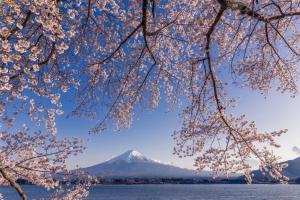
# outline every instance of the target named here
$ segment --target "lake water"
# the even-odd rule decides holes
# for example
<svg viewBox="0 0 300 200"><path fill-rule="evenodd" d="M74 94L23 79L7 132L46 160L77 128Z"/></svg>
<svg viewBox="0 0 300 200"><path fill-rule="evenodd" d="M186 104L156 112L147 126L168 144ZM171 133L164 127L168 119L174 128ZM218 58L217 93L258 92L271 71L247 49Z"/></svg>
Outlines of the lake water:
<svg viewBox="0 0 300 200"><path fill-rule="evenodd" d="M88 200L300 200L300 185L224 185L220 184L216 185L211 184L209 185L99 185L92 187ZM47 191L44 190L35 186L22 186L30 199L38 199L47 196ZM17 200L19 199L15 191L8 187L1 186L0 191L6 200Z"/></svg>

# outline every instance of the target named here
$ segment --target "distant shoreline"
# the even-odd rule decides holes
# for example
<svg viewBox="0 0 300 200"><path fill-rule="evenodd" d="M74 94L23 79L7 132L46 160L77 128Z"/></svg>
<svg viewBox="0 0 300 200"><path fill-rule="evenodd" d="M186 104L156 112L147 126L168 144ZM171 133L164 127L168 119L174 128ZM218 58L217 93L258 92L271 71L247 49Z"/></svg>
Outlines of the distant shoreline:
<svg viewBox="0 0 300 200"><path fill-rule="evenodd" d="M207 178L99 178L97 182L94 182L95 185L136 185L157 184L175 184L173 185L180 184L187 184L191 185L210 184L247 184L246 180L241 177L237 177L239 178L224 179L220 178L219 179ZM251 183L254 184L281 184L277 181L271 180L265 181L267 180L261 180L259 181L255 180ZM34 185L25 180L18 180L17 182L22 185ZM289 184L300 184L300 183L297 178L296 180L291 180L287 183Z"/></svg>

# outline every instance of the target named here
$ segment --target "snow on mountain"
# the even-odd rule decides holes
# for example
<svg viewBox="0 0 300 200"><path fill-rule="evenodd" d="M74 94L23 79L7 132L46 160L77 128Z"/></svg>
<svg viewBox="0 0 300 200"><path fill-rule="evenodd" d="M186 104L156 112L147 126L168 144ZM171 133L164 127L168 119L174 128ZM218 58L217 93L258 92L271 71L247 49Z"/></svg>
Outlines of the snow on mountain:
<svg viewBox="0 0 300 200"><path fill-rule="evenodd" d="M108 163L125 162L129 163L132 162L155 162L152 160L147 158L139 152L134 150L130 150L116 157L111 159L112 160L107 161Z"/></svg>
<svg viewBox="0 0 300 200"><path fill-rule="evenodd" d="M202 172L198 174L193 170L181 168L172 165L164 164L148 158L137 151L133 150L130 150L112 159L107 161L90 167L84 168L82 170L98 177L127 177L144 178L148 177L148 178L152 177L153 178L158 177L162 178L166 177L171 178L196 177L206 177L210 176L208 172Z"/></svg>

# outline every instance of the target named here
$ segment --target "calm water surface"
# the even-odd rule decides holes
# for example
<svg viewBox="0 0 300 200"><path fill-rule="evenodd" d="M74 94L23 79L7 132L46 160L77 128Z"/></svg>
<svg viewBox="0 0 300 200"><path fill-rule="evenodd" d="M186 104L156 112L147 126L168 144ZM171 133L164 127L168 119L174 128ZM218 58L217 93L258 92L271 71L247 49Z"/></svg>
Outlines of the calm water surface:
<svg viewBox="0 0 300 200"><path fill-rule="evenodd" d="M300 200L300 185L100 185L92 187L88 200ZM31 199L39 199L43 197L47 197L48 192L35 186L23 186L30 200ZM8 187L0 187L0 193L2 193L6 200L17 200L19 199L14 190L13 190Z"/></svg>

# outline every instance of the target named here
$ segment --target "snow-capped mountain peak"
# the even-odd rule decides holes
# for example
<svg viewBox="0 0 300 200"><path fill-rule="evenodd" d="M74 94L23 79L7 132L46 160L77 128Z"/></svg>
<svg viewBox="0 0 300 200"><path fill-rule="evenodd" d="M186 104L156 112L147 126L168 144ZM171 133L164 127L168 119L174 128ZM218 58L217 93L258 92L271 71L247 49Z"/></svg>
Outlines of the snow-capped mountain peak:
<svg viewBox="0 0 300 200"><path fill-rule="evenodd" d="M121 162L125 162L129 163L134 162L154 162L150 159L149 159L143 155L139 152L135 150L130 150L108 161L110 163Z"/></svg>
<svg viewBox="0 0 300 200"><path fill-rule="evenodd" d="M153 177L181 177L209 176L209 172L202 172L201 175L196 173L194 170L185 169L170 165L161 163L148 158L139 152L134 150L130 150L110 160L90 167L84 168L82 170L98 177Z"/></svg>

